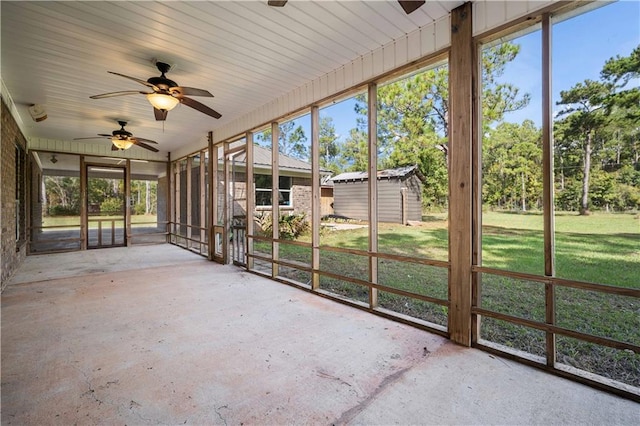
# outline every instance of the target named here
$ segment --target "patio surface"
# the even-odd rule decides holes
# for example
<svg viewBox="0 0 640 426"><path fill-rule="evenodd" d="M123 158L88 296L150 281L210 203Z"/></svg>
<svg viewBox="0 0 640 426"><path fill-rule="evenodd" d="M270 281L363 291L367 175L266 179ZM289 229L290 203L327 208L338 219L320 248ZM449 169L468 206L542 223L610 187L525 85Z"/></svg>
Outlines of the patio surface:
<svg viewBox="0 0 640 426"><path fill-rule="evenodd" d="M364 312L243 271L236 267L218 265L183 249L168 244L45 255L28 257L2 295L2 385L2 425L95 424L217 424L222 425L275 424L639 424L640 404L566 380L474 349L460 347L439 336Z"/></svg>

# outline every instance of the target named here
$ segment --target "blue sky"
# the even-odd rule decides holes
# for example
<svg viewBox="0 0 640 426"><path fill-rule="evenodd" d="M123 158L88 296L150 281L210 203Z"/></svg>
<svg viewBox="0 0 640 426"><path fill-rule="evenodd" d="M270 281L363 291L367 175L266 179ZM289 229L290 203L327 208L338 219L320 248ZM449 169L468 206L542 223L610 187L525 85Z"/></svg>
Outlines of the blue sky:
<svg viewBox="0 0 640 426"><path fill-rule="evenodd" d="M594 10L557 23L553 26L552 37L552 76L553 108L555 112L562 107L554 104L560 99L560 91L569 89L585 79L598 80L600 72L606 60L616 55L627 56L640 44L640 0L627 0L604 6ZM540 74L541 65L540 52L541 48L540 31L536 31L513 41L521 45L521 52L515 60L508 65L503 79L513 83L523 91L531 94L531 102L528 108L506 116L505 121L520 122L527 118L532 119L539 127L541 123ZM639 85L637 80L629 83Z"/></svg>
<svg viewBox="0 0 640 426"><path fill-rule="evenodd" d="M634 48L640 44L640 0L623 0L612 4L608 4L591 11L554 24L552 35L553 54L552 59L552 75L554 111L562 107L554 105L559 98L560 91L569 89L577 83L588 79L597 80L605 61L616 55L628 56ZM525 119L532 119L539 127L541 123L541 33L539 29L511 41L521 45L520 54L506 68L501 81L512 83L524 93L531 94L531 102L527 108L507 115L504 121L521 122ZM357 115L353 109L355 101L350 99L320 110L320 115L331 115L340 140L344 140L349 134L350 129L355 127ZM295 122L302 125L306 135L310 140L310 120L307 114ZM640 82L636 79L628 84L638 86Z"/></svg>

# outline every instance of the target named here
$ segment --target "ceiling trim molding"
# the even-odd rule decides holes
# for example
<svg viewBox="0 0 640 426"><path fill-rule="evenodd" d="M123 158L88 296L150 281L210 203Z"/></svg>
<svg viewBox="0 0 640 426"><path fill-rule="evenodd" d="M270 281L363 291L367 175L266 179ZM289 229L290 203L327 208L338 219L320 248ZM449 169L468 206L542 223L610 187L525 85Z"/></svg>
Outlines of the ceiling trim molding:
<svg viewBox="0 0 640 426"><path fill-rule="evenodd" d="M167 161L167 154L153 152L134 147L128 150L122 151L111 151L111 144L106 138L103 142L95 143L80 141L73 141L37 138L28 138L28 146L29 150L34 150L52 152L78 154L94 156L144 160L163 161Z"/></svg>

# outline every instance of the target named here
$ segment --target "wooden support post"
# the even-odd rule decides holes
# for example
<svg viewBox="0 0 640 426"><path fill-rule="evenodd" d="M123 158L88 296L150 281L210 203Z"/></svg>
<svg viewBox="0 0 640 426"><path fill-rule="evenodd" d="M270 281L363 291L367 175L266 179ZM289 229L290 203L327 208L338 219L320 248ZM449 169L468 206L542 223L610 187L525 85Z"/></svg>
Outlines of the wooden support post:
<svg viewBox="0 0 640 426"><path fill-rule="evenodd" d="M224 226L222 250L223 250L223 263L226 264L230 263L233 259L229 259L229 239L233 231L231 225L232 215L231 217L232 200L230 199L231 195L231 171L229 165L229 161L227 153L229 149L229 143L225 142L223 146L224 177L224 191L223 214L223 222Z"/></svg>
<svg viewBox="0 0 640 426"><path fill-rule="evenodd" d="M81 250L87 250L88 246L89 231L88 220L88 205L87 182L88 177L87 173L87 169L84 156L82 154L79 159L80 163L80 205L81 227Z"/></svg>
<svg viewBox="0 0 640 426"><path fill-rule="evenodd" d="M555 276L554 251L554 212L553 187L554 183L553 174L553 120L551 104L552 100L551 61L551 31L550 14L544 13L542 23L542 102L543 108L542 127L543 161L543 195L545 275L551 277ZM555 325L555 294L554 285L550 282L545 285L545 293L546 311L545 320L547 324ZM556 361L556 341L555 334L551 332L546 332L546 360L548 366L553 367Z"/></svg>
<svg viewBox="0 0 640 426"><path fill-rule="evenodd" d="M254 269L254 258L248 255L253 255L254 251L254 239L248 236L253 236L255 232L255 223L254 219L255 203L255 190L253 178L254 172L254 147L253 132L246 132L246 152L245 156L246 160L245 174L246 196L246 223L245 254L246 268L250 270Z"/></svg>
<svg viewBox="0 0 640 426"><path fill-rule="evenodd" d="M131 216L133 211L131 192L131 187L132 183L131 178L131 163L130 159L127 159L125 164L124 177L125 199L125 220L124 233L125 243L127 247L131 247L132 243ZM115 241L112 243L115 244Z"/></svg>
<svg viewBox="0 0 640 426"><path fill-rule="evenodd" d="M272 156L272 238L275 241L272 241L272 277L274 278L279 275L279 265L275 262L279 260L279 245L276 241L279 237L279 126L277 122L271 123L272 139L271 137L272 144L271 148Z"/></svg>
<svg viewBox="0 0 640 426"><path fill-rule="evenodd" d="M206 222L208 226L206 230L208 238L208 259L213 261L215 246L215 240L214 225L216 225L215 220L215 207L217 200L216 201L214 189L217 187L217 173L214 175L214 164L217 164L217 156L214 156L213 139L213 135L211 131L208 134L208 161L207 165L208 175L208 213ZM217 171L217 166L215 170Z"/></svg>
<svg viewBox="0 0 640 426"><path fill-rule="evenodd" d="M216 144L212 146L211 162L212 178L211 198L212 208L211 214L212 222L212 256L216 261L224 263L226 259L223 252L224 246L223 240L225 235L224 228L224 224L218 219L224 216L224 208L225 202L220 203L221 197L224 193L225 184L224 181L224 165L220 171L220 160L224 160L224 155L220 156L223 144ZM216 252L218 245L222 246L220 255L216 258ZM221 195L220 186L221 179L223 184L222 194ZM222 229L220 240L218 240L218 235ZM221 178L221 173L223 173Z"/></svg>
<svg viewBox="0 0 640 426"><path fill-rule="evenodd" d="M378 283L378 258L373 254L378 252L378 226L377 183L377 85L371 82L368 87L368 165L369 221L368 249L370 254L369 257L369 282L376 284ZM373 309L378 306L378 289L371 287L369 290L369 307Z"/></svg>
<svg viewBox="0 0 640 426"><path fill-rule="evenodd" d="M181 230L181 225L178 224L182 222L180 208L182 195L180 190L181 186L181 168L180 161L175 161L174 178L174 184L175 188L174 193L174 212L173 210L174 216L173 232L177 235L179 235ZM176 235L176 244L179 240Z"/></svg>
<svg viewBox="0 0 640 426"><path fill-rule="evenodd" d="M200 228L199 232L200 238L200 248L199 252L202 253L202 247L205 242L206 238L206 201L207 197L205 169L205 156L206 150L202 150L199 154L200 155L199 172L199 193L200 199L199 224Z"/></svg>
<svg viewBox="0 0 640 426"><path fill-rule="evenodd" d="M472 191L473 195L472 206L472 265L482 265L482 143L481 139L482 119L482 82L480 77L482 73L479 46L474 43L473 50L473 89L474 97L473 101L472 130ZM481 307L482 303L482 275L478 271L471 275L472 285L472 306ZM477 343L481 336L481 316L473 314L471 320L471 337L472 343Z"/></svg>
<svg viewBox="0 0 640 426"><path fill-rule="evenodd" d="M33 191L32 193L33 184L37 178L37 174L33 173L35 161L32 161L32 155L27 151L25 158L26 165L25 174L25 216L24 222L25 230L23 234L25 237L25 241L27 245L26 250L26 254L29 255L31 251L31 244L32 240L31 235L31 231L33 223L34 215L31 214L32 210ZM27 181L30 184L26 184Z"/></svg>
<svg viewBox="0 0 640 426"><path fill-rule="evenodd" d="M174 196L173 189L174 185L173 172L173 166L171 160L171 155L169 151L167 155L166 172L167 183L166 188L166 217L167 223L165 226L165 232L167 232L165 240L168 244L171 240L171 225L173 221L173 200Z"/></svg>
<svg viewBox="0 0 640 426"><path fill-rule="evenodd" d="M186 233L187 238L186 241L186 247L190 249L192 242L191 243L192 233L192 193L193 187L192 182L192 178L193 156L188 156L186 162L186 192L185 196L186 200L186 226L187 224Z"/></svg>
<svg viewBox="0 0 640 426"><path fill-rule="evenodd" d="M317 272L320 268L320 252L319 247L320 243L321 209L321 200L320 196L321 190L320 184L319 161L319 106L311 106L311 143L312 183L312 215L311 219L312 231L312 273L311 288L316 291L320 286L320 274Z"/></svg>
<svg viewBox="0 0 640 426"><path fill-rule="evenodd" d="M451 339L455 342L467 346L471 345L471 314L472 290L471 276L472 254L472 188L471 181L472 145L472 101L473 97L472 84L473 52L471 3L467 2L451 12L451 45L449 63L449 84L450 102L449 117L450 123L449 162L449 257L451 264L449 279L450 304L448 326Z"/></svg>

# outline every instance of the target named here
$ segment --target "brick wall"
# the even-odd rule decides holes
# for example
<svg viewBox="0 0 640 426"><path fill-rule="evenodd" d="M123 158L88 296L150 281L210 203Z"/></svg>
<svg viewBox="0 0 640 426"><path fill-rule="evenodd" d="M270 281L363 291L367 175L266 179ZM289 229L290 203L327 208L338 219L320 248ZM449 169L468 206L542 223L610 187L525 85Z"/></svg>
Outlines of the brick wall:
<svg viewBox="0 0 640 426"><path fill-rule="evenodd" d="M18 267L26 255L26 228L27 218L23 217L19 219L22 225L21 232L23 236L21 244L19 246L16 237L16 211L17 207L15 198L16 192L15 166L16 162L16 144L20 146L26 151L26 141L3 99L1 103L1 132L0 199L0 233L1 251L0 255L1 279L0 287L3 291L8 279ZM23 186L28 189L28 184Z"/></svg>
<svg viewBox="0 0 640 426"><path fill-rule="evenodd" d="M312 200L312 179L308 178L294 177L292 184L292 192L294 212L297 213L305 213L308 220L311 220L312 210L311 204Z"/></svg>

